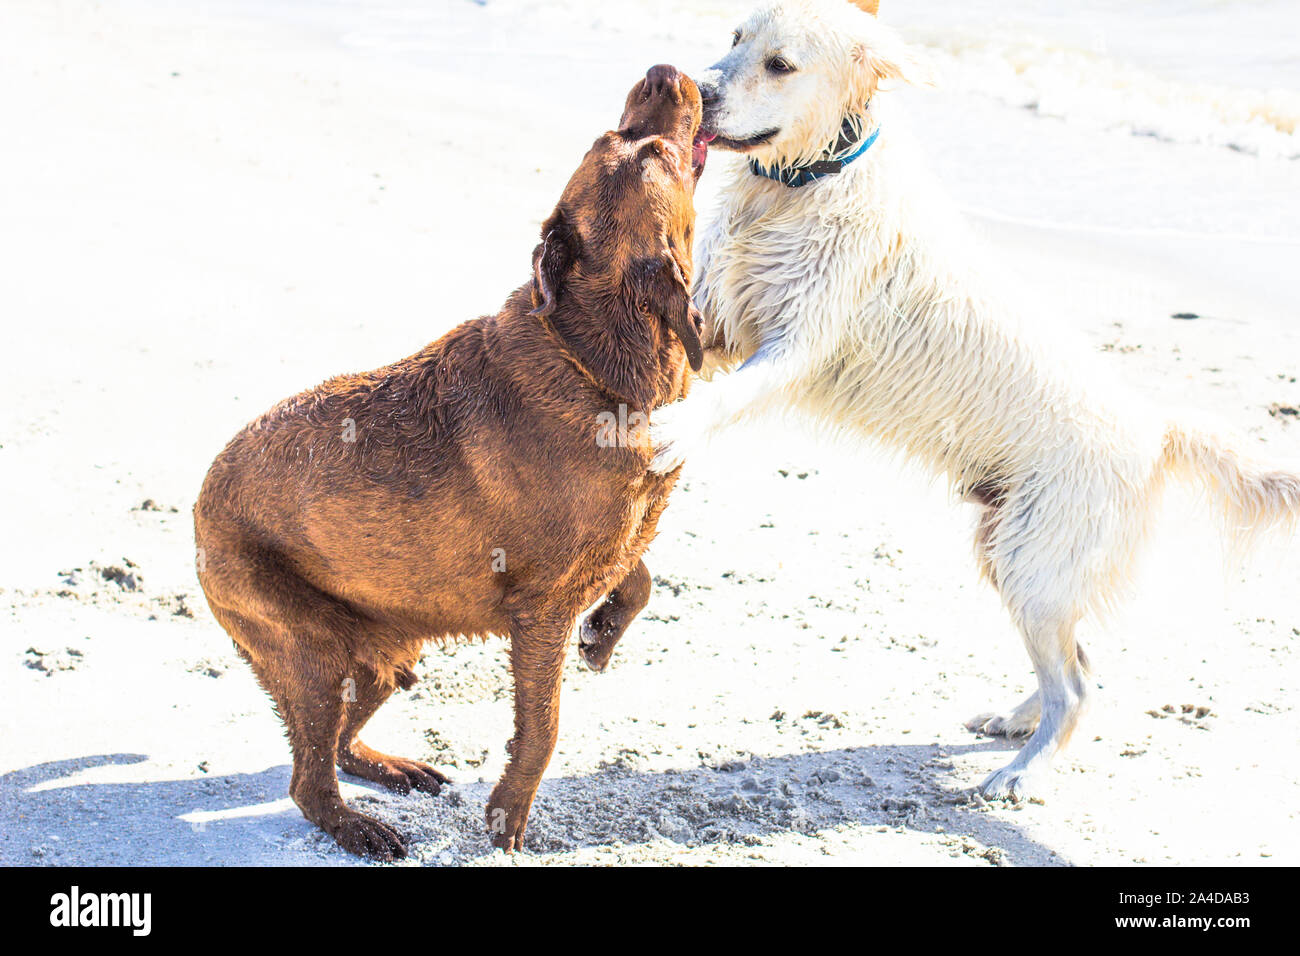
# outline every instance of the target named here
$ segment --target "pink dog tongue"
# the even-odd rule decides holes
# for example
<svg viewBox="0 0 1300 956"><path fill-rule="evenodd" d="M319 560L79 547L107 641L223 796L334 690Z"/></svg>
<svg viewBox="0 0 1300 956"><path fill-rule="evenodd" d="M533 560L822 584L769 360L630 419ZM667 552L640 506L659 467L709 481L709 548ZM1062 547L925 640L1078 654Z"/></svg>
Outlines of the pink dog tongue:
<svg viewBox="0 0 1300 956"><path fill-rule="evenodd" d="M705 161L707 155L708 145L716 136L713 134L706 134L701 132L697 134L693 142L693 163L697 166L702 165Z"/></svg>

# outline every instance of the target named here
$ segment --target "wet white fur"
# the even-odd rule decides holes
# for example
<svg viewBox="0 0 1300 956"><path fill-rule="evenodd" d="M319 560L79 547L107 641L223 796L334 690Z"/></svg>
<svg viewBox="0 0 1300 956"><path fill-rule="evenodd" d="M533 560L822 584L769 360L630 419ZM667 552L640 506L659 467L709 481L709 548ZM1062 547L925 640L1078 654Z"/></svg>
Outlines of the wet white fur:
<svg viewBox="0 0 1300 956"><path fill-rule="evenodd" d="M998 590L1028 648L1038 679L1038 692L1008 716L980 715L971 729L1031 737L1012 762L982 783L988 797L1024 796L1077 725L1088 695L1087 665L1073 635L1077 621L1120 596L1167 474L1199 478L1224 510L1230 532L1242 533L1291 519L1300 504L1300 475L1259 467L1217 432L1170 423L1086 370L1079 353L1061 352L1043 332L1052 322L1012 302L963 225L920 171L903 138L892 131L881 81L913 78L921 68L894 33L844 0L784 0L756 12L741 27L742 42L703 79L717 81L723 97L716 127L736 140L778 125L783 133L751 154L765 164L808 160L833 140L846 112L871 99L866 128L883 125L878 143L841 173L796 189L753 175L742 162L726 174L720 213L703 230L696 259L696 301L713 333L712 368L742 367L694 389L686 400L653 413L656 469L669 469L696 452L716 430L767 411L794 409L837 431L873 439L947 477L959 495L1001 497L984 508L975 538L980 569ZM799 72L774 78L764 65L775 51L785 53Z"/></svg>

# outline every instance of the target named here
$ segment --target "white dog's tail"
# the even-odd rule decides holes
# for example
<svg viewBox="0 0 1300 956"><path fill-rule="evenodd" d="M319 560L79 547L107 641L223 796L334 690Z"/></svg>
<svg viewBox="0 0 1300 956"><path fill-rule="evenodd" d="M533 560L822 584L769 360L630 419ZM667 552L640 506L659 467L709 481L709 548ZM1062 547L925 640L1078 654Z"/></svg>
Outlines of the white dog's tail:
<svg viewBox="0 0 1300 956"><path fill-rule="evenodd" d="M1175 475L1201 482L1214 502L1222 506L1228 535L1239 545L1248 545L1257 533L1276 527L1293 529L1300 512L1300 472L1268 467L1253 460L1230 439L1212 431L1181 424L1171 424L1165 432L1161 465Z"/></svg>

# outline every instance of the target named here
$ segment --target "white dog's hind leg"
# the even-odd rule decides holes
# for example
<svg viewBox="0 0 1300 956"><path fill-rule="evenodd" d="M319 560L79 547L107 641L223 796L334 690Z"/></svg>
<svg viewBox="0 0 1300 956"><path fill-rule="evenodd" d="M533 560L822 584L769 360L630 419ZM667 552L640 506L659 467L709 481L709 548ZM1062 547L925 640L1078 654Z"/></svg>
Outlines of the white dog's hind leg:
<svg viewBox="0 0 1300 956"><path fill-rule="evenodd" d="M1035 691L1009 713L985 712L977 715L966 722L965 727L972 732L988 736L1004 736L1010 739L1029 736L1038 728L1041 715L1040 695ZM1090 668L1082 646L1076 642L1075 647L1079 665L1085 677L1089 676Z"/></svg>
<svg viewBox="0 0 1300 956"><path fill-rule="evenodd" d="M1039 691L1016 711L1027 709L1036 699L1040 716L1037 728L1011 763L990 775L981 785L982 795L991 799L1007 797L1020 798L1031 796L1054 755L1067 743L1086 707L1089 683L1079 659L1073 633L1076 619L1073 615L1036 611L1021 615L1019 624L1039 682Z"/></svg>
<svg viewBox="0 0 1300 956"><path fill-rule="evenodd" d="M1016 738L1030 735L1036 730L1040 722L1041 708L1038 691L1035 691L1009 713L1005 714L987 712L977 715L966 722L965 726L970 731L988 736L1005 736L1009 738Z"/></svg>

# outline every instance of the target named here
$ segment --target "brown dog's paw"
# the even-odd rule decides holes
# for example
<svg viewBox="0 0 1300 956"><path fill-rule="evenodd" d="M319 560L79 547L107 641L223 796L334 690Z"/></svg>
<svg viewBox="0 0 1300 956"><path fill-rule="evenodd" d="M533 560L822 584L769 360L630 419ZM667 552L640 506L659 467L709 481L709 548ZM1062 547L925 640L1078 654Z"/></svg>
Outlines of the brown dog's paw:
<svg viewBox="0 0 1300 956"><path fill-rule="evenodd" d="M615 647L621 637L625 627L619 608L607 602L591 612L583 622L579 631L579 653L588 668L597 673L602 672L607 668Z"/></svg>
<svg viewBox="0 0 1300 956"><path fill-rule="evenodd" d="M505 799L499 799L495 792L488 804L485 817L493 846L501 849L508 853L524 850L524 838L527 826L528 812L531 801L521 808L517 804L513 806Z"/></svg>
<svg viewBox="0 0 1300 956"><path fill-rule="evenodd" d="M520 828L502 833L494 833L491 837L491 842L494 847L501 849L508 854L524 850L524 829Z"/></svg>
<svg viewBox="0 0 1300 956"><path fill-rule="evenodd" d="M379 753L361 745L354 745L353 750L339 758L339 767L345 772L364 779L372 781L398 793L408 794L412 789L435 796L439 794L442 786L451 782L449 778L432 767L421 762Z"/></svg>
<svg viewBox="0 0 1300 956"><path fill-rule="evenodd" d="M422 762L400 758L387 758L384 765L390 782L385 784L399 792L406 793L412 789L435 796L439 794L442 786L451 782L449 778L432 767Z"/></svg>
<svg viewBox="0 0 1300 956"><path fill-rule="evenodd" d="M329 829L330 834L347 852L379 861L390 861L407 857L406 840L398 831L384 823L358 812L349 810L338 823Z"/></svg>
<svg viewBox="0 0 1300 956"><path fill-rule="evenodd" d="M500 848L509 854L517 850L523 851L523 832L509 834L494 834L491 838L492 845L496 848Z"/></svg>
<svg viewBox="0 0 1300 956"><path fill-rule="evenodd" d="M398 688L402 690L409 690L417 684L419 679L415 672L410 667L404 666L394 670L394 680Z"/></svg>

